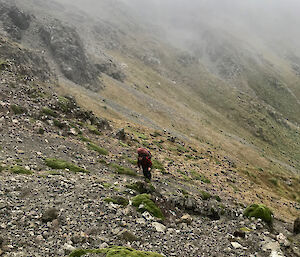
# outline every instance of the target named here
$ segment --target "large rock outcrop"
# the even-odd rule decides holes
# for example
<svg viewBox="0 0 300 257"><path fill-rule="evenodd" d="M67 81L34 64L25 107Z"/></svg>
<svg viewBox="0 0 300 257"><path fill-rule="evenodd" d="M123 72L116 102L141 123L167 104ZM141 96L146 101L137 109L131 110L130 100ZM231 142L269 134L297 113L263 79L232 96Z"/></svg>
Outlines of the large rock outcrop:
<svg viewBox="0 0 300 257"><path fill-rule="evenodd" d="M63 25L60 21L55 21L50 24L46 26L41 26L39 32L42 39L45 44L50 51L55 61L58 65L61 71L65 77L73 82L78 84L83 85L91 89L96 90L100 88L100 83L98 79L100 73L95 67L89 60L85 53L85 48L84 50L83 44L77 32L74 28Z"/></svg>
<svg viewBox="0 0 300 257"><path fill-rule="evenodd" d="M8 5L2 2L0 2L0 20L3 24L3 29L7 32L10 37L16 40L21 40L22 38L23 32L29 28L31 20L31 16L27 14L20 10L15 6Z"/></svg>

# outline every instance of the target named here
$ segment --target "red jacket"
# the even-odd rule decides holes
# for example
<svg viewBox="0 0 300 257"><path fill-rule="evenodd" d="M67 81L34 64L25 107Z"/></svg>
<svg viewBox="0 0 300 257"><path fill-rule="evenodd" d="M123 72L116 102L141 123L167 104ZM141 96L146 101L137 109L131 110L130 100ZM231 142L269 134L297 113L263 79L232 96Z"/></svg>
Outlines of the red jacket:
<svg viewBox="0 0 300 257"><path fill-rule="evenodd" d="M152 165L151 159L149 157L145 156L141 157L138 157L138 165L139 169L141 165L143 168L151 167Z"/></svg>

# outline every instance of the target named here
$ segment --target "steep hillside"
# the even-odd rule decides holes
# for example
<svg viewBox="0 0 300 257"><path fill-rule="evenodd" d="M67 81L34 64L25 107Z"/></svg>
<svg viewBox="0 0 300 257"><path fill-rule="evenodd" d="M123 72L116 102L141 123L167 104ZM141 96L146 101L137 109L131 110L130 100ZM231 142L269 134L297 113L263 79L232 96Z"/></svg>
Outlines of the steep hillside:
<svg viewBox="0 0 300 257"><path fill-rule="evenodd" d="M292 233L292 223L300 212L300 139L299 135L300 97L299 57L297 51L288 51L284 54L266 44L256 45L228 32L203 23L200 31L191 31L193 38L170 42L170 34L177 33L149 22L146 15L137 14L127 1L87 1L84 9L79 1L18 0L14 1L0 0L0 97L1 125L0 146L1 176L3 183L1 190L0 219L2 233L1 248L7 256L64 256L77 248L106 248L110 252L131 250L108 248L114 245L127 246L142 250L157 252L166 256L234 256L271 255L299 256L299 237ZM154 157L154 180L152 184L144 183L135 165L135 151L140 145L150 149ZM257 220L250 220L242 215L247 204L262 203L271 208L275 217L273 225ZM145 203L134 204L134 196L142 194L147 192L166 218L156 217L144 213Z"/></svg>
<svg viewBox="0 0 300 257"><path fill-rule="evenodd" d="M214 149L209 150L173 137L170 133L151 129L126 122L125 131L119 130L120 121L109 122L80 107L72 97L59 95L54 92L57 86L54 80L41 81L35 74L35 66L29 70L31 59L25 59L21 62L9 58L1 62L0 98L1 110L0 124L1 198L0 202L1 244L0 252L6 256L79 256L90 253L98 253L103 256L118 252L131 256L135 251L128 247L153 253L139 252L142 256L222 256L226 254L233 256L259 254L267 257L269 253L297 257L298 251L299 236L293 233L292 223L299 207L293 201L288 202L271 192L266 193L265 187L250 182L246 175L240 175L234 163L228 158L221 158ZM153 183L143 182L142 176L136 169L136 149L143 144L153 152ZM274 221L249 219L244 214L246 203L263 202L272 208L275 217ZM11 52L18 51L20 55L29 53L37 59L37 54L29 50L21 49L9 40L1 37L1 45L5 45ZM299 189L299 179L290 178L289 185ZM27 75L22 74L24 70L28 71ZM80 248L86 250L74 250Z"/></svg>

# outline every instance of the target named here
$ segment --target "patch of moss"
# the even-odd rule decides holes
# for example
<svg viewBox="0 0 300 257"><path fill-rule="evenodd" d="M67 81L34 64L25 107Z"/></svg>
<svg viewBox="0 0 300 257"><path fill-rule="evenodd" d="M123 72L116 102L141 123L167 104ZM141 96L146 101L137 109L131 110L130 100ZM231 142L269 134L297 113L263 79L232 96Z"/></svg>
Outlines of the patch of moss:
<svg viewBox="0 0 300 257"><path fill-rule="evenodd" d="M262 204L252 204L247 207L244 212L244 216L251 218L252 217L259 218L269 224L271 224L273 220L272 213L272 211L266 206Z"/></svg>
<svg viewBox="0 0 300 257"><path fill-rule="evenodd" d="M108 155L109 153L107 150L92 143L88 143L88 147L89 149L97 152L102 155Z"/></svg>
<svg viewBox="0 0 300 257"><path fill-rule="evenodd" d="M104 201L108 203L112 202L112 203L124 206L124 207L128 205L129 204L129 200L123 197L119 196L115 196L113 197L104 199Z"/></svg>
<svg viewBox="0 0 300 257"><path fill-rule="evenodd" d="M85 169L77 166L71 163L67 162L66 161L52 158L48 158L45 160L45 164L49 167L55 169L69 169L70 171L77 172L87 173L89 172Z"/></svg>
<svg viewBox="0 0 300 257"><path fill-rule="evenodd" d="M95 126L91 125L87 125L87 127L90 133L92 133L96 135L103 135L101 133Z"/></svg>
<svg viewBox="0 0 300 257"><path fill-rule="evenodd" d="M65 124L61 122L60 121L55 119L56 120L53 120L54 127L55 126L59 128L59 129L63 129L65 126Z"/></svg>
<svg viewBox="0 0 300 257"><path fill-rule="evenodd" d="M42 113L48 116L54 117L58 117L58 114L53 110L49 108L46 107L42 109Z"/></svg>
<svg viewBox="0 0 300 257"><path fill-rule="evenodd" d="M39 128L38 130L38 134L43 135L45 132L46 131L42 128Z"/></svg>
<svg viewBox="0 0 300 257"><path fill-rule="evenodd" d="M17 174L31 175L32 173L32 171L26 169L20 166L16 165L12 167L11 170L12 173Z"/></svg>
<svg viewBox="0 0 300 257"><path fill-rule="evenodd" d="M111 165L115 170L118 174L121 174L133 176L137 176L137 175L136 171L133 170L129 168L121 166L117 164L111 164Z"/></svg>
<svg viewBox="0 0 300 257"><path fill-rule="evenodd" d="M191 171L190 172L190 173L192 177L192 179L196 180L200 180L201 181L204 183L211 183L211 181L202 174L199 173L193 170Z"/></svg>
<svg viewBox="0 0 300 257"><path fill-rule="evenodd" d="M103 187L108 189L108 188L112 187L112 184L108 183L103 183L103 185L102 183Z"/></svg>
<svg viewBox="0 0 300 257"><path fill-rule="evenodd" d="M27 112L26 108L16 105L11 105L11 108L14 113L14 114L19 115L17 114L22 114Z"/></svg>
<svg viewBox="0 0 300 257"><path fill-rule="evenodd" d="M150 252L138 251L130 248L118 246L113 246L108 248L102 249L89 249L83 250L85 249L79 249L72 252L69 256L72 257L80 257L89 253L98 254L105 254L105 257L164 257L161 255L156 253Z"/></svg>
<svg viewBox="0 0 300 257"><path fill-rule="evenodd" d="M184 195L182 196L188 197L189 194L188 191L182 188L178 190L180 190L180 192Z"/></svg>
<svg viewBox="0 0 300 257"><path fill-rule="evenodd" d="M48 175L53 175L56 176L61 175L63 174L57 171L47 171Z"/></svg>
<svg viewBox="0 0 300 257"><path fill-rule="evenodd" d="M182 174L184 175L182 175L184 180L187 181L191 181L191 178L189 176Z"/></svg>
<svg viewBox="0 0 300 257"><path fill-rule="evenodd" d="M162 212L150 198L151 197L147 194L141 194L132 198L132 202L133 206L137 207L139 212L143 212L147 211L154 216L158 218L163 219L165 218ZM138 208L142 205L144 207L140 208Z"/></svg>
<svg viewBox="0 0 300 257"><path fill-rule="evenodd" d="M148 137L145 135L141 133L137 132L135 132L135 135L139 138L143 140L148 140Z"/></svg>
<svg viewBox="0 0 300 257"><path fill-rule="evenodd" d="M121 141L119 141L119 143L122 147L126 147L126 148L130 146L125 143Z"/></svg>
<svg viewBox="0 0 300 257"><path fill-rule="evenodd" d="M80 140L84 142L91 142L91 140L81 135L79 135Z"/></svg>
<svg viewBox="0 0 300 257"><path fill-rule="evenodd" d="M160 142L161 141L153 141L153 144L160 148L161 150L163 148Z"/></svg>
<svg viewBox="0 0 300 257"><path fill-rule="evenodd" d="M142 143L143 146L147 148L151 147L150 146L150 143L146 142L148 141L143 140Z"/></svg>
<svg viewBox="0 0 300 257"><path fill-rule="evenodd" d="M278 187L279 185L279 183L277 179L275 178L270 178L269 181L271 183L275 186Z"/></svg>
<svg viewBox="0 0 300 257"><path fill-rule="evenodd" d="M6 69L4 68L8 65L7 61L6 61L2 59L0 59L0 71Z"/></svg>
<svg viewBox="0 0 300 257"><path fill-rule="evenodd" d="M140 181L137 182L129 184L126 185L126 187L135 191L141 194L148 193L146 194L151 194L156 191L155 190L155 189L153 185L149 183L148 184Z"/></svg>
<svg viewBox="0 0 300 257"><path fill-rule="evenodd" d="M136 159L126 158L127 161L133 165L137 165L137 160Z"/></svg>
<svg viewBox="0 0 300 257"><path fill-rule="evenodd" d="M209 193L205 191L201 191L201 196L202 200L208 200L212 197L210 193L209 195Z"/></svg>
<svg viewBox="0 0 300 257"><path fill-rule="evenodd" d="M241 227L243 228L238 229L243 232L248 233L252 231L253 231L253 230L246 227Z"/></svg>
<svg viewBox="0 0 300 257"><path fill-rule="evenodd" d="M58 103L60 108L63 112L68 113L70 109L69 106L70 102L67 98L60 96L58 98Z"/></svg>
<svg viewBox="0 0 300 257"><path fill-rule="evenodd" d="M188 152L188 150L184 147L180 145L177 147L177 151L183 153Z"/></svg>
<svg viewBox="0 0 300 257"><path fill-rule="evenodd" d="M107 160L101 159L97 161L100 163L106 165L107 165L109 164L105 161Z"/></svg>
<svg viewBox="0 0 300 257"><path fill-rule="evenodd" d="M221 196L216 195L216 196L213 197L217 200L215 201L221 202L223 200L219 197Z"/></svg>
<svg viewBox="0 0 300 257"><path fill-rule="evenodd" d="M150 134L154 137L162 136L161 135L161 133L157 131L156 131L152 134Z"/></svg>
<svg viewBox="0 0 300 257"><path fill-rule="evenodd" d="M152 168L159 169L157 170L164 171L165 169L162 163L159 161L155 159L153 159L152 162Z"/></svg>

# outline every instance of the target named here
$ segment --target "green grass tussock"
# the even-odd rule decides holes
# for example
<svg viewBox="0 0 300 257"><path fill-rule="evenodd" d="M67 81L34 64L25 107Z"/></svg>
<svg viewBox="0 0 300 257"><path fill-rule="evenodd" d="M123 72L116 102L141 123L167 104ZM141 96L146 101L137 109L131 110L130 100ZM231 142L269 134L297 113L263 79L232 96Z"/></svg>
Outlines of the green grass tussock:
<svg viewBox="0 0 300 257"><path fill-rule="evenodd" d="M131 248L124 247L118 246L113 246L108 248L102 249L89 249L83 250L85 249L79 249L72 252L69 256L72 257L80 257L87 254L91 253L96 254L103 254L101 255L102 257L104 253L106 257L164 257L161 255L156 253L150 252L138 251Z"/></svg>
<svg viewBox="0 0 300 257"><path fill-rule="evenodd" d="M208 200L213 196L211 194L205 191L201 191L201 196L202 200Z"/></svg>
<svg viewBox="0 0 300 257"><path fill-rule="evenodd" d="M115 196L113 197L104 199L105 202L109 203L113 202L112 203L126 207L129 203L129 200L123 197L119 196Z"/></svg>
<svg viewBox="0 0 300 257"><path fill-rule="evenodd" d="M89 172L85 169L77 166L71 163L67 162L66 161L52 158L48 158L45 160L45 164L49 167L55 169L69 169L70 171L77 172L87 173Z"/></svg>
<svg viewBox="0 0 300 257"><path fill-rule="evenodd" d="M155 159L153 159L152 162L152 168L157 169L161 171L164 171L165 169L162 163L159 161Z"/></svg>
<svg viewBox="0 0 300 257"><path fill-rule="evenodd" d="M211 181L202 174L199 173L193 170L190 172L190 173L192 177L192 179L202 181L204 183L211 183Z"/></svg>
<svg viewBox="0 0 300 257"><path fill-rule="evenodd" d="M90 133L94 134L99 136L103 134L94 126L92 125L87 125L87 127Z"/></svg>
<svg viewBox="0 0 300 257"><path fill-rule="evenodd" d="M49 108L46 107L42 109L42 113L48 116L55 117L55 118L58 117L58 114L53 110Z"/></svg>
<svg viewBox="0 0 300 257"><path fill-rule="evenodd" d="M147 211L154 216L158 218L163 219L165 218L162 212L150 198L151 197L147 194L141 194L132 198L132 202L133 206L137 207L139 212L143 212ZM140 205L144 205L143 206L142 208L138 208L141 206Z"/></svg>
<svg viewBox="0 0 300 257"><path fill-rule="evenodd" d="M92 143L88 143L88 147L89 149L97 152L102 155L108 155L109 153L107 150Z"/></svg>
<svg viewBox="0 0 300 257"><path fill-rule="evenodd" d="M12 173L17 174L31 175L32 173L32 171L26 169L20 166L16 165L12 167L11 170Z"/></svg>
<svg viewBox="0 0 300 257"><path fill-rule="evenodd" d="M27 112L26 108L16 105L11 105L11 108L14 113L14 114L19 115L17 114L22 114Z"/></svg>
<svg viewBox="0 0 300 257"><path fill-rule="evenodd" d="M246 208L243 215L249 218L253 217L262 219L264 221L269 224L271 224L273 220L272 213L272 211L266 206L262 204L252 204Z"/></svg>
<svg viewBox="0 0 300 257"><path fill-rule="evenodd" d="M115 170L116 173L121 174L133 176L137 176L136 170L135 172L133 169L121 166L117 164L111 164L111 165Z"/></svg>

